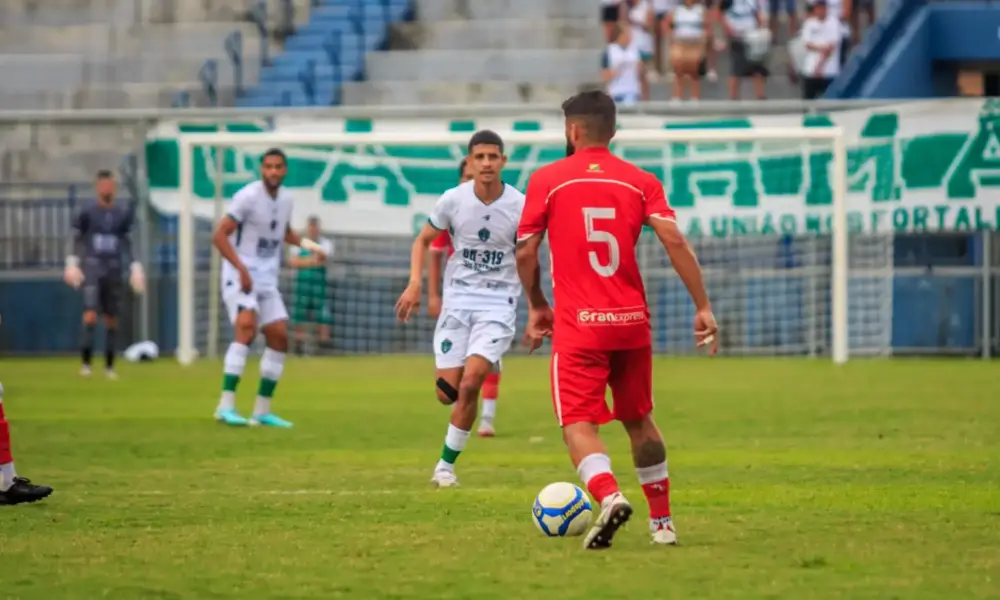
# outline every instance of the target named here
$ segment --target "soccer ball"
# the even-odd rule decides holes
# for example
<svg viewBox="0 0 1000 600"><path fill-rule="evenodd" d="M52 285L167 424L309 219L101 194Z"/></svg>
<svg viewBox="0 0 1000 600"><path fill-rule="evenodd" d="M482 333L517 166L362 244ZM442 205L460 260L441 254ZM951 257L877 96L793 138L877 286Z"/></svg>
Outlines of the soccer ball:
<svg viewBox="0 0 1000 600"><path fill-rule="evenodd" d="M592 507L589 497L578 486L564 482L548 484L536 497L533 508L533 520L540 531L549 537L566 536L579 536L586 530L591 518Z"/></svg>

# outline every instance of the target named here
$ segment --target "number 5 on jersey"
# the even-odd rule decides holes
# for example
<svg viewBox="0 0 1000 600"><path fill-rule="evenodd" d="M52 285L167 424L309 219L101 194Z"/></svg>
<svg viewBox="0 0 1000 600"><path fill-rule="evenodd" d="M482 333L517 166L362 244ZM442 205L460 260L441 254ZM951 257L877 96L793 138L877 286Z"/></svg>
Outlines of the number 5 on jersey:
<svg viewBox="0 0 1000 600"><path fill-rule="evenodd" d="M605 277L613 277L620 265L620 250L618 241L610 231L599 229L599 221L614 220L616 215L615 207L593 207L582 209L584 217L588 242L606 245L608 250L608 264L601 264L597 252L591 250L588 255L591 268L599 275Z"/></svg>

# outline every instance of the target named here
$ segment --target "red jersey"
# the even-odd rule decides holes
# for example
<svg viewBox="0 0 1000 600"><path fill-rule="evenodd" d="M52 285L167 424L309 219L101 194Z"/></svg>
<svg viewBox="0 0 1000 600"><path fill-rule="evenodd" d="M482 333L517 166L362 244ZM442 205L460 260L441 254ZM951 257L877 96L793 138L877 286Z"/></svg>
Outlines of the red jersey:
<svg viewBox="0 0 1000 600"><path fill-rule="evenodd" d="M632 349L651 345L651 335L646 294L634 250L644 225L649 218L676 219L666 200L662 184L655 176L613 155L605 148L588 148L539 169L530 178L518 232L519 239L548 232L551 256L555 319L553 335L553 347L604 350Z"/></svg>
<svg viewBox="0 0 1000 600"><path fill-rule="evenodd" d="M447 252L447 257L450 258L454 252L454 249L452 245L450 236L447 230L444 230L431 242L430 247L431 251L438 252Z"/></svg>

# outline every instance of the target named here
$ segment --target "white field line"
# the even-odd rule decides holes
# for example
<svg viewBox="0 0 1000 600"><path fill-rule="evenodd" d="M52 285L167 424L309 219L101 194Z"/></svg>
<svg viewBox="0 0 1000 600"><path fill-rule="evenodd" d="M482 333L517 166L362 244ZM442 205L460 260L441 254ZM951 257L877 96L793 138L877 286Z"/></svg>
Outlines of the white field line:
<svg viewBox="0 0 1000 600"><path fill-rule="evenodd" d="M400 495L433 493L440 490L428 484L426 488L409 488L390 490L383 489L359 490L302 489L298 490L230 490L225 489L163 490L139 490L118 492L113 490L98 492L67 492L66 495L85 496L152 496L199 496L203 495L220 496L331 496L335 497ZM459 487L456 491L465 494L470 493L487 493L492 494L510 492L510 488L465 488ZM57 488L55 495L61 495Z"/></svg>

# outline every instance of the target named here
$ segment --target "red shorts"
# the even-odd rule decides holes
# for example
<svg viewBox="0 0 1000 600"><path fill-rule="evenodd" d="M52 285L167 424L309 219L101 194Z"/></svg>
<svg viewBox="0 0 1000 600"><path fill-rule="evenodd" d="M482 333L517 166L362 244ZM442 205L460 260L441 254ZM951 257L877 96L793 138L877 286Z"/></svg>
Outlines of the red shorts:
<svg viewBox="0 0 1000 600"><path fill-rule="evenodd" d="M553 352L551 363L551 380L553 405L561 427L579 422L605 424L614 419L621 421L639 421L653 410L652 383L652 350L649 345L641 348L618 350L560 350ZM613 408L609 410L606 400L606 391L609 386L612 392Z"/></svg>

